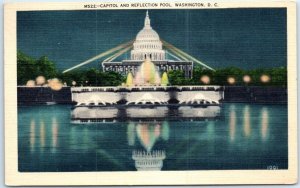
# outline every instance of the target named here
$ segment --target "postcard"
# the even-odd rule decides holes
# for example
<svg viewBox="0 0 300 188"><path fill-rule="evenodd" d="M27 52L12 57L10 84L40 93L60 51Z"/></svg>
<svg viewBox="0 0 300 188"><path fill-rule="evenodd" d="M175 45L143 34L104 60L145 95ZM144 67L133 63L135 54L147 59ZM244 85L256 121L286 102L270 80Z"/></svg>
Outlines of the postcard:
<svg viewBox="0 0 300 188"><path fill-rule="evenodd" d="M7 185L21 186L32 185L179 185L230 184L297 184L297 124L296 39L296 5L293 1L255 2L183 2L164 3L153 2L117 3L112 1L105 3L11 3L4 6L5 94L5 181Z"/></svg>

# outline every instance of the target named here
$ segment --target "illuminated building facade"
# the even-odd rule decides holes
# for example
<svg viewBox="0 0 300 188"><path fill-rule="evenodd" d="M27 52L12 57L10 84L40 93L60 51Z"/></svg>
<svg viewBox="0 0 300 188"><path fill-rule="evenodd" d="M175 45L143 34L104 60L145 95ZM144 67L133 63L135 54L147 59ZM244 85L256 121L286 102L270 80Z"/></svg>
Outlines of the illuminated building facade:
<svg viewBox="0 0 300 188"><path fill-rule="evenodd" d="M138 67L143 63L145 59L149 58L155 64L158 69L160 73L166 72L170 70L183 70L185 77L190 78L192 77L193 63L192 61L183 60L176 56L169 54L176 60L166 59L168 52L163 49L163 44L159 37L158 33L151 27L149 15L147 10L143 28L137 35L135 40L133 44L133 48L130 54L130 60L124 60L120 62L103 62L102 65L103 71L113 71L123 74L121 75L126 75L131 72L134 76L138 70Z"/></svg>

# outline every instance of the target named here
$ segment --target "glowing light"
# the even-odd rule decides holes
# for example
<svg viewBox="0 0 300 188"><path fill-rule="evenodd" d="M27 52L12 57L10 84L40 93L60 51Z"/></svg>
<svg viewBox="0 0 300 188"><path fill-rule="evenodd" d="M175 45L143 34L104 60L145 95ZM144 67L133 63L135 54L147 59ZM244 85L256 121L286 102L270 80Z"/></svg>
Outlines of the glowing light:
<svg viewBox="0 0 300 188"><path fill-rule="evenodd" d="M53 117L52 120L52 147L55 148L57 147L57 143L58 131L58 125L57 121L55 117Z"/></svg>
<svg viewBox="0 0 300 188"><path fill-rule="evenodd" d="M164 72L162 76L161 83L162 86L166 86L170 84L169 83L168 76L166 72Z"/></svg>
<svg viewBox="0 0 300 188"><path fill-rule="evenodd" d="M207 65L195 58L186 53L172 45L172 44L165 42L167 41L162 40L163 45L168 49L170 50L174 53L180 57L185 60L190 59L195 62L207 68L207 69L215 71L214 69Z"/></svg>
<svg viewBox="0 0 300 188"><path fill-rule="evenodd" d="M155 82L154 80L155 84L156 85L160 85L161 83L161 79L158 72L155 72Z"/></svg>
<svg viewBox="0 0 300 188"><path fill-rule="evenodd" d="M263 74L263 76L262 74L260 78L261 82L266 83L270 81L271 80L270 76Z"/></svg>
<svg viewBox="0 0 300 188"><path fill-rule="evenodd" d="M132 46L133 42L133 41L133 40L126 43L124 43L107 51L102 53L87 60L79 64L68 69L62 72L65 73L77 68L90 63L96 60L106 56L117 51L127 47L130 46Z"/></svg>
<svg viewBox="0 0 300 188"><path fill-rule="evenodd" d="M205 84L209 84L210 82L210 77L206 76L208 75L203 75L200 80L201 80L201 82Z"/></svg>
<svg viewBox="0 0 300 188"><path fill-rule="evenodd" d="M72 85L75 86L77 84L76 81L72 81Z"/></svg>
<svg viewBox="0 0 300 188"><path fill-rule="evenodd" d="M133 77L131 72L129 72L127 76L126 82L126 86L130 87L133 86Z"/></svg>
<svg viewBox="0 0 300 188"><path fill-rule="evenodd" d="M52 78L54 79L48 80L48 86L53 90L57 91L62 89L63 85L57 78Z"/></svg>
<svg viewBox="0 0 300 188"><path fill-rule="evenodd" d="M228 77L227 82L228 80L228 83L232 85L235 84L235 78L233 77Z"/></svg>
<svg viewBox="0 0 300 188"><path fill-rule="evenodd" d="M249 75L245 75L243 78L243 80L246 84L247 83L251 82L251 77Z"/></svg>
<svg viewBox="0 0 300 188"><path fill-rule="evenodd" d="M26 84L27 87L34 87L35 85L35 81L33 80L28 80Z"/></svg>
<svg viewBox="0 0 300 188"><path fill-rule="evenodd" d="M140 142L147 151L148 152L150 152L158 138L159 138L160 134L160 124L159 126L157 125L143 124L139 124L136 126L136 130L137 136Z"/></svg>
<svg viewBox="0 0 300 188"><path fill-rule="evenodd" d="M42 120L40 123L40 143L42 151L44 148L42 147L45 147L45 124Z"/></svg>
<svg viewBox="0 0 300 188"><path fill-rule="evenodd" d="M159 72L157 71L156 67L152 61L147 57L146 59L139 68L137 73L136 74L134 81L134 85L159 85L161 82L161 80L159 76Z"/></svg>
<svg viewBox="0 0 300 188"><path fill-rule="evenodd" d="M251 133L251 129L250 118L251 115L250 114L249 106L245 106L244 111L244 133L246 137L249 137Z"/></svg>
<svg viewBox="0 0 300 188"><path fill-rule="evenodd" d="M263 140L265 140L267 138L268 134L269 118L269 114L268 109L264 107L262 110L262 114L261 129L261 135Z"/></svg>
<svg viewBox="0 0 300 188"><path fill-rule="evenodd" d="M235 137L236 121L236 115L235 108L234 106L230 106L229 124L230 128L230 137L231 141L234 141Z"/></svg>
<svg viewBox="0 0 300 188"><path fill-rule="evenodd" d="M45 84L46 80L44 76L38 76L36 79L36 83L37 85L41 85Z"/></svg>
<svg viewBox="0 0 300 188"><path fill-rule="evenodd" d="M128 46L130 47L125 48L122 50L121 50L115 54L112 55L104 60L103 62L110 62L117 58L128 51L132 48L132 46Z"/></svg>
<svg viewBox="0 0 300 188"><path fill-rule="evenodd" d="M135 124L131 122L131 123L128 124L127 129L127 135L128 145L130 146L134 146L135 142Z"/></svg>
<svg viewBox="0 0 300 188"><path fill-rule="evenodd" d="M30 125L30 148L31 152L33 152L35 148L34 149L35 141L35 122L32 118Z"/></svg>
<svg viewBox="0 0 300 188"><path fill-rule="evenodd" d="M160 126L158 123L156 126L155 124L154 134L156 137L160 136L160 132L161 134L160 130Z"/></svg>
<svg viewBox="0 0 300 188"><path fill-rule="evenodd" d="M148 152L149 151L150 151L154 143L151 143L150 140L150 133L148 129L148 125L143 124L139 124L138 126L137 124L137 134L140 139L140 140L142 144Z"/></svg>

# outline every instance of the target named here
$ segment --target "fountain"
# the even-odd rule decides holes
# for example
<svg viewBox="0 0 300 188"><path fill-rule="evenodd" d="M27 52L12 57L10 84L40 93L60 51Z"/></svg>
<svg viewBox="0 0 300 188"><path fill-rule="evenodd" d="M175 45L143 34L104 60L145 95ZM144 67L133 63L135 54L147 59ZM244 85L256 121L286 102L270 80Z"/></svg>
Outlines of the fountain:
<svg viewBox="0 0 300 188"><path fill-rule="evenodd" d="M160 74L157 68L148 56L145 60L139 67L137 73L136 73L134 78L133 79L133 74L130 72L128 73L126 81L126 85L127 87L138 86L158 86L163 85L161 86L166 86L169 84L167 72L164 72L161 79Z"/></svg>
<svg viewBox="0 0 300 188"><path fill-rule="evenodd" d="M150 105L151 106L142 106L134 105L130 106L126 105L121 106L115 105L110 105L106 106L99 106L95 107L87 106L78 106L72 109L71 114L71 124L95 124L123 122L142 122L179 121L196 121L217 120L222 117L221 112L221 106L214 106L200 107L193 105L181 105L176 107L174 106L164 106L158 105L154 107Z"/></svg>
<svg viewBox="0 0 300 188"><path fill-rule="evenodd" d="M107 87L71 87L72 97L72 101L77 103L76 107L82 107L86 106L90 107L109 106L115 106L119 107L122 106L125 108L133 106L147 106L151 108L159 106L200 106L204 107L211 106L219 106L220 102L223 98L223 88L220 86L209 85L201 86L170 86L169 80L167 72L165 72L161 75L156 65L152 61L150 56L145 56L145 60L141 63L136 72L134 71L128 73L127 76L126 83L123 83L122 86L114 87L115 86Z"/></svg>
<svg viewBox="0 0 300 188"><path fill-rule="evenodd" d="M104 60L101 64L104 72L110 71L117 72L127 76L125 83L119 86L98 87L96 86L91 87L85 86L71 88L72 98L72 102L76 103L76 107L107 107L126 108L139 107L143 109L139 111L145 111L145 108L150 108L150 111L157 107L167 107L194 106L202 107L213 106L219 106L224 98L223 86L209 85L210 79L207 75L203 75L198 85L171 85L175 83L169 83L168 71L172 71L177 70L182 72L185 78L193 78L193 70L194 62L199 64L209 70L215 70L206 65L177 48L166 42L161 40L157 32L151 27L149 13L146 14L144 26L137 35L134 41L130 41L98 55L63 72L67 72L78 67L94 61L96 59L112 55ZM113 62L113 60L126 53L131 47L133 48L130 52L130 58L119 62ZM172 57L176 59L166 59L168 53L164 48L168 49L172 52L177 52Z"/></svg>
<svg viewBox="0 0 300 188"><path fill-rule="evenodd" d="M133 82L134 84L133 80L133 76L131 72L129 72L127 76L126 82L126 86L129 87L133 86Z"/></svg>
<svg viewBox="0 0 300 188"><path fill-rule="evenodd" d="M169 81L168 76L166 72L164 72L162 76L161 83L162 86L166 86L169 85Z"/></svg>

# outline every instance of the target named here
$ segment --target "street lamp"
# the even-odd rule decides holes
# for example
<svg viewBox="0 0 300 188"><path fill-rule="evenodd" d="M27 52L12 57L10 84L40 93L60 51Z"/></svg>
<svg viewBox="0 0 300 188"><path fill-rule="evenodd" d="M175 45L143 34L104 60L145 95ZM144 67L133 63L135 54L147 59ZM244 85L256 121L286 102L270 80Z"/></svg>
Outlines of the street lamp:
<svg viewBox="0 0 300 188"><path fill-rule="evenodd" d="M203 75L200 80L201 80L201 82L205 84L209 84L210 82L210 77L206 75Z"/></svg>
<svg viewBox="0 0 300 188"><path fill-rule="evenodd" d="M236 82L234 77L228 77L227 82L232 85L236 83L234 82Z"/></svg>
<svg viewBox="0 0 300 188"><path fill-rule="evenodd" d="M36 79L36 84L41 86L45 84L46 81L44 76L38 76Z"/></svg>
<svg viewBox="0 0 300 188"><path fill-rule="evenodd" d="M251 77L249 75L245 75L243 78L243 81L248 84L250 81L251 83Z"/></svg>
<svg viewBox="0 0 300 188"><path fill-rule="evenodd" d="M270 76L263 74L263 76L262 74L260 78L261 82L266 83L270 81L271 80Z"/></svg>

